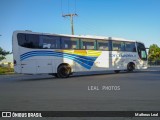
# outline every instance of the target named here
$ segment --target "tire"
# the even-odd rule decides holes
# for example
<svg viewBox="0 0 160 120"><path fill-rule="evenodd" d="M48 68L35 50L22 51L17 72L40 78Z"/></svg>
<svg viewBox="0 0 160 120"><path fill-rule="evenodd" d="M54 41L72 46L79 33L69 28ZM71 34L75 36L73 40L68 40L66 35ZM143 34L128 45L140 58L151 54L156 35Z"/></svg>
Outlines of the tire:
<svg viewBox="0 0 160 120"><path fill-rule="evenodd" d="M64 65L60 65L57 70L57 76L61 78L65 78L69 77L69 76L71 73L71 67L69 65L63 64Z"/></svg>
<svg viewBox="0 0 160 120"><path fill-rule="evenodd" d="M121 71L119 70L114 70L115 73L119 73Z"/></svg>
<svg viewBox="0 0 160 120"><path fill-rule="evenodd" d="M54 76L57 78L59 78L59 77L55 72Z"/></svg>
<svg viewBox="0 0 160 120"><path fill-rule="evenodd" d="M135 64L133 63L129 63L127 66L127 70L128 72L132 72L135 68Z"/></svg>

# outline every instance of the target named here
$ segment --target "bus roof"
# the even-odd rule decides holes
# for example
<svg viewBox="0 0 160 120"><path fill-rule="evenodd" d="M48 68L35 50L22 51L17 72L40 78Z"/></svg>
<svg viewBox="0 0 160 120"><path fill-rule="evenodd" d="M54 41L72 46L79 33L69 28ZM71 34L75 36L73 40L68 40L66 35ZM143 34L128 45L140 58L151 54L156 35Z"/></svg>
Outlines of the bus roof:
<svg viewBox="0 0 160 120"><path fill-rule="evenodd" d="M24 30L26 31L22 30L17 30L13 32L13 34L22 33L38 34L41 35L52 35L56 36L71 37L78 38L82 38L86 39L84 38L92 39L107 40L123 41L138 42L142 43L142 42L134 40L125 39L123 38L109 37L103 36L89 35L74 35L60 34L55 34L47 33L33 32L29 30Z"/></svg>

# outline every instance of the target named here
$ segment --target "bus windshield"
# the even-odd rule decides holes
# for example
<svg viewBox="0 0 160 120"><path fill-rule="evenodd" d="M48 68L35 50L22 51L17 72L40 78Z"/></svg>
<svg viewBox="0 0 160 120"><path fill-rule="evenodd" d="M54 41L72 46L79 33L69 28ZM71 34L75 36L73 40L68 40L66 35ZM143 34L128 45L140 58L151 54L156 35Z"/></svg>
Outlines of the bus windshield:
<svg viewBox="0 0 160 120"><path fill-rule="evenodd" d="M137 43L137 47L138 53L140 59L146 61L147 59L147 55L146 50L144 44L140 43Z"/></svg>

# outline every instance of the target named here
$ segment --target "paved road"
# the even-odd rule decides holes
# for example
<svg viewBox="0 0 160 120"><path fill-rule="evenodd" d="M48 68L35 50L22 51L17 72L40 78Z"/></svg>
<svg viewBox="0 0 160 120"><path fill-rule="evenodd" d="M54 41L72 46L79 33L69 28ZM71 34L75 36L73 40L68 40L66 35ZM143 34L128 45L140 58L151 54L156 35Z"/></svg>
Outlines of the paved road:
<svg viewBox="0 0 160 120"><path fill-rule="evenodd" d="M160 111L160 93L159 95L160 87L160 71L137 71L133 73L127 73L123 72L118 74L102 72L95 75L81 75L79 74L66 79L58 79L51 76L45 75L0 75L0 110L13 111L18 110L23 111L27 110L34 111L32 110L47 111L82 111L86 110L103 111L132 111L143 110ZM98 86L99 90L89 90L92 86ZM107 90L101 90L102 87L106 89Z"/></svg>

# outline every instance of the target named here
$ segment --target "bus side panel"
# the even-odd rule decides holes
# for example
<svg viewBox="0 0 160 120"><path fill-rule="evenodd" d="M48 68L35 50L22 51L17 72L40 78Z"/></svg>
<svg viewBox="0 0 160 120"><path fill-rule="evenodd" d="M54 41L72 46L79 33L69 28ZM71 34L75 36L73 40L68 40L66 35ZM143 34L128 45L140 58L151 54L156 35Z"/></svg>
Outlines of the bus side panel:
<svg viewBox="0 0 160 120"><path fill-rule="evenodd" d="M52 60L50 59L45 58L47 59L37 59L37 64L36 69L37 67L37 73L53 73L52 68Z"/></svg>
<svg viewBox="0 0 160 120"><path fill-rule="evenodd" d="M88 70L78 63L75 63L75 68L76 66L75 72L77 72L88 71L90 70Z"/></svg>
<svg viewBox="0 0 160 120"><path fill-rule="evenodd" d="M21 73L34 74L38 73L37 72L36 68L37 64L37 62L38 61L34 60L30 59L32 60L27 60L21 61Z"/></svg>
<svg viewBox="0 0 160 120"><path fill-rule="evenodd" d="M124 61L127 59L124 57L119 56L122 54L126 54L124 52L116 51L112 51L112 54L110 56L112 60L112 66L113 70L122 70L126 68L125 66L126 66Z"/></svg>
<svg viewBox="0 0 160 120"><path fill-rule="evenodd" d="M128 63L133 62L136 66L137 54L136 52L126 52L116 51L112 51L110 54L110 58L112 61L112 66L113 70L126 70L127 68Z"/></svg>
<svg viewBox="0 0 160 120"><path fill-rule="evenodd" d="M109 59L109 51L102 51L101 55L99 56L98 57L94 63L94 67L93 65L95 71L98 70L98 71L105 70L109 70L110 69L109 66L110 68Z"/></svg>
<svg viewBox="0 0 160 120"><path fill-rule="evenodd" d="M41 73L53 73L52 60L50 59L45 58L47 59L40 59L39 57L39 59L36 57L33 58L35 59L28 59L21 61L21 73L30 73L28 74L34 73L32 74Z"/></svg>

